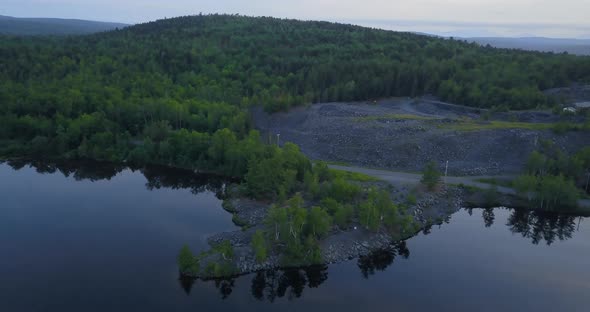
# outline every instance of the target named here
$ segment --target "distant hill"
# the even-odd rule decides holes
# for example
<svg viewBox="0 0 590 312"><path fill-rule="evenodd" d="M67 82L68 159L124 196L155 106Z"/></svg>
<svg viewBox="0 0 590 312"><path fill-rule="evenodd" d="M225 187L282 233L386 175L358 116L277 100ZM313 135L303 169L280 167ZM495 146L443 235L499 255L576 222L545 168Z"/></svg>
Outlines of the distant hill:
<svg viewBox="0 0 590 312"><path fill-rule="evenodd" d="M286 110L294 106L318 102L334 102L366 100L396 96L416 96L432 94L445 101L479 108L526 109L553 104L553 99L546 97L540 90L567 86L574 82L590 84L590 57L511 50L482 47L475 43L336 23L231 15L199 15L166 19L127 27L120 31L113 31L72 38L22 38L0 37L0 59L11 59L0 67L0 102L22 103L28 100L34 108L42 102L38 97L50 96L56 105L73 105L81 109L83 101L74 94L93 94L92 103L103 102L116 107L128 105L132 101L141 107L144 98L159 98L174 97L181 102L191 98L231 104L235 106L261 105L270 111ZM50 113L57 109L49 105L40 105ZM0 105L0 116L6 106ZM134 121L146 123L144 119Z"/></svg>
<svg viewBox="0 0 590 312"><path fill-rule="evenodd" d="M127 24L102 22L82 20L72 19L44 18L18 18L0 15L0 34L17 35L64 35L87 34L111 30L128 26Z"/></svg>
<svg viewBox="0 0 590 312"><path fill-rule="evenodd" d="M467 38L465 39L471 42L476 42L482 45L486 45L488 44L494 47L501 48L518 49L536 51L561 53L566 52L577 55L590 55L590 39L561 39L537 37L509 38L495 37L479 37L477 38Z"/></svg>

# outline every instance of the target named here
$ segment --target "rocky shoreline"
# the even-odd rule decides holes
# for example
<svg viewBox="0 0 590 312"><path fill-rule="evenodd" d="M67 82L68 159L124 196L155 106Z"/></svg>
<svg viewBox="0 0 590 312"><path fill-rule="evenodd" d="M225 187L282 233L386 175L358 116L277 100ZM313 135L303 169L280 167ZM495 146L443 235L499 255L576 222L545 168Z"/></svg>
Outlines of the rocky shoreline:
<svg viewBox="0 0 590 312"><path fill-rule="evenodd" d="M423 193L415 203L408 208L414 220L415 227L409 233L390 233L384 230L373 232L366 229L356 222L349 229L333 229L328 236L320 241L321 254L324 264L333 264L368 255L374 251L393 248L396 243L411 237L433 224L441 223L451 215L463 207L463 198L464 190L459 187L449 186L432 193ZM235 275L242 275L258 271L283 268L280 261L280 255L271 249L266 260L262 262L257 262L251 246L252 237L257 230L264 229L264 220L268 211L270 204L240 197L232 194L224 200L223 207L233 214L234 223L243 228L237 231L220 233L210 236L207 241L212 247L226 241L230 243L234 251L233 264ZM407 193L409 189L405 188L403 193ZM214 257L208 261L217 261ZM210 276L199 276L203 278L210 278ZM397 198L403 197L398 193Z"/></svg>

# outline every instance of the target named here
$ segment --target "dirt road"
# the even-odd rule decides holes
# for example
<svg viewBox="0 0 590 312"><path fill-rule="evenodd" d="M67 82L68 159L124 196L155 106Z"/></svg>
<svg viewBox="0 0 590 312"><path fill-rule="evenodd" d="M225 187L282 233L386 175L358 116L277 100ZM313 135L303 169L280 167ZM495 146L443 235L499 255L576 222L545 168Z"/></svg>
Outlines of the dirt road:
<svg viewBox="0 0 590 312"><path fill-rule="evenodd" d="M382 170L338 165L329 165L330 168L346 171L361 173L392 183L411 183L418 184L423 176L420 174ZM453 184L463 184L468 186L472 186L484 189L488 188L493 185L487 183L479 182L480 179L504 179L515 178L515 176L448 176L441 179L446 183ZM505 194L515 194L514 190L510 188L499 186L497 186L498 191Z"/></svg>
<svg viewBox="0 0 590 312"><path fill-rule="evenodd" d="M422 176L421 174L402 172L398 172L383 170L337 165L329 165L330 168L346 171L365 174L391 183L406 183L415 184L420 183ZM506 179L515 178L515 176L506 175L504 176L448 176L442 178L445 183L454 184L461 184L486 189L491 188L491 184L477 181L483 179ZM516 194L515 190L511 188L501 186L497 186L497 191L504 194L508 194L512 195ZM590 209L590 200L580 200L578 205L583 208Z"/></svg>

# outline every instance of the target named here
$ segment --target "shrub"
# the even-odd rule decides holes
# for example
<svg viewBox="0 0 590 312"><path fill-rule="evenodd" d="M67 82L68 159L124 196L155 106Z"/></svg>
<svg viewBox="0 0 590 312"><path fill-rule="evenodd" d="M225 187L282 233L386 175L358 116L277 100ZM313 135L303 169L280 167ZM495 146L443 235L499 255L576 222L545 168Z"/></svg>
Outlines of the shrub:
<svg viewBox="0 0 590 312"><path fill-rule="evenodd" d="M360 194L361 190L359 186L345 181L344 179L338 178L331 182L327 187L327 196L333 198L340 203L345 202L352 202Z"/></svg>
<svg viewBox="0 0 590 312"><path fill-rule="evenodd" d="M415 194L411 193L407 195L406 199L406 203L411 206L416 205L417 203L417 199Z"/></svg>
<svg viewBox="0 0 590 312"><path fill-rule="evenodd" d="M423 175L421 182L423 184L430 190L432 191L437 185L440 182L441 174L437 167L437 165L434 161L430 161L426 166L424 170Z"/></svg>
<svg viewBox="0 0 590 312"><path fill-rule="evenodd" d="M256 260L258 263L262 262L266 260L268 256L267 244L264 236L264 232L260 230L257 230L253 236L251 244L255 254Z"/></svg>
<svg viewBox="0 0 590 312"><path fill-rule="evenodd" d="M225 260L229 260L233 259L234 253L233 247L230 242L231 241L225 240L213 248L213 251L219 253L222 257Z"/></svg>
<svg viewBox="0 0 590 312"><path fill-rule="evenodd" d="M330 180L331 176L330 170L326 162L318 161L313 168L313 172L318 176L319 180L319 182L322 182Z"/></svg>
<svg viewBox="0 0 590 312"><path fill-rule="evenodd" d="M325 235L329 232L332 223L332 219L328 213L325 209L315 206L312 207L307 215L307 219L308 233L312 234L315 237L321 237Z"/></svg>
<svg viewBox="0 0 590 312"><path fill-rule="evenodd" d="M344 204L346 205L338 205L336 210L333 215L334 217L334 223L338 225L339 227L344 228L348 227L354 214L354 210L353 206L349 204Z"/></svg>
<svg viewBox="0 0 590 312"><path fill-rule="evenodd" d="M187 245L184 245L181 249L177 258L178 267L181 274L186 275L197 275L199 272L199 264L197 260L192 253Z"/></svg>
<svg viewBox="0 0 590 312"><path fill-rule="evenodd" d="M326 209L330 215L334 215L338 210L341 205L334 199L329 197L322 199L320 205Z"/></svg>

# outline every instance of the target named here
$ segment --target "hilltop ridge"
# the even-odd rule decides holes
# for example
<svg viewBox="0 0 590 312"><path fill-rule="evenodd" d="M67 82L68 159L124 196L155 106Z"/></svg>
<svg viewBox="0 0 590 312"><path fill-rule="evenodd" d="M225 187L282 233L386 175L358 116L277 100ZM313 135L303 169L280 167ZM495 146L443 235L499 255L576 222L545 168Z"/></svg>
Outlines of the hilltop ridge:
<svg viewBox="0 0 590 312"><path fill-rule="evenodd" d="M74 35L87 34L112 30L129 26L128 24L107 22L91 21L87 20L54 18L23 18L0 15L0 34L13 35Z"/></svg>

